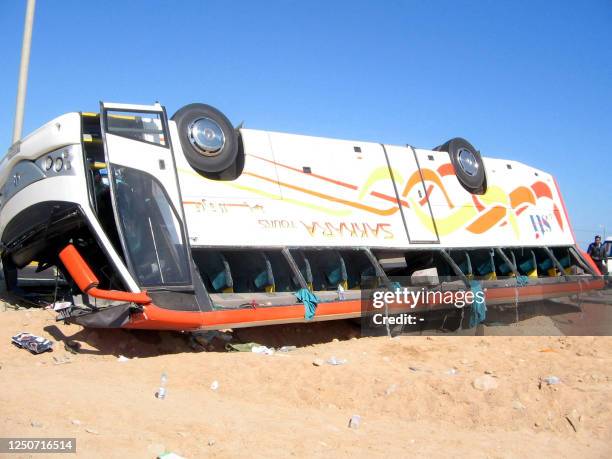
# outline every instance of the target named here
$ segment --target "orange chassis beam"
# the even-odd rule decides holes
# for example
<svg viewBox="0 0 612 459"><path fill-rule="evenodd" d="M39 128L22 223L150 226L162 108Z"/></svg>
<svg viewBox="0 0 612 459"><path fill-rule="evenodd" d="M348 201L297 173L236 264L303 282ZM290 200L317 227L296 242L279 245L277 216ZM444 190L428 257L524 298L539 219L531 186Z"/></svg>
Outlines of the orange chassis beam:
<svg viewBox="0 0 612 459"><path fill-rule="evenodd" d="M285 306L213 311L207 312L188 312L168 310L152 304L143 305L143 312L132 314L130 322L123 328L181 330L235 328L239 327L269 325L285 323L305 322L304 315L304 306L300 304ZM581 293L590 290L604 288L604 281L600 279L593 279L588 281L518 287L521 301L535 301L556 296L562 296ZM314 320L329 320L356 317L361 316L361 302L357 300L320 303L317 308ZM505 287L486 290L486 301L490 303L514 303L516 291L515 287ZM415 307L415 311L424 310L423 305Z"/></svg>

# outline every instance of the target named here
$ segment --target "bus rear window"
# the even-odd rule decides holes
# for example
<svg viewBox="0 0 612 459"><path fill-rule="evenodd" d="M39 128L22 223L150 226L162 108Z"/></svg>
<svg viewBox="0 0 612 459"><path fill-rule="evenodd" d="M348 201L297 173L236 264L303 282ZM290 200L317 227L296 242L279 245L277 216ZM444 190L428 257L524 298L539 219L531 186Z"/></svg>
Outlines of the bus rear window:
<svg viewBox="0 0 612 459"><path fill-rule="evenodd" d="M151 143L162 146L166 146L167 142L164 127L159 113L143 113L108 110L106 113L106 130L108 133L140 141Z"/></svg>

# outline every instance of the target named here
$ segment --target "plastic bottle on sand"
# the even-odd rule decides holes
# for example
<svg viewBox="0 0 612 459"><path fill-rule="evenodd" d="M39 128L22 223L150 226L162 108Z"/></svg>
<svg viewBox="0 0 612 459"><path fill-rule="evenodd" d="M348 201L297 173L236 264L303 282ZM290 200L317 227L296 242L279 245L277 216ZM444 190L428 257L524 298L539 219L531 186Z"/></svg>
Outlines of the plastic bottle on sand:
<svg viewBox="0 0 612 459"><path fill-rule="evenodd" d="M161 376L160 385L160 386L155 396L159 399L164 399L166 396L167 388L166 390L167 380L168 380L166 372L163 372Z"/></svg>

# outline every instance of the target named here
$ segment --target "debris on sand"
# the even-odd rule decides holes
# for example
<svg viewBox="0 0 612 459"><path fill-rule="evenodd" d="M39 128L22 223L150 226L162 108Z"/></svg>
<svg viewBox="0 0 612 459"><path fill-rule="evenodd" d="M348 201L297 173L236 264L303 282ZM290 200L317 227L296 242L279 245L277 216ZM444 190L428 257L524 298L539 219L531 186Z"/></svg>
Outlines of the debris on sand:
<svg viewBox="0 0 612 459"><path fill-rule="evenodd" d="M69 355L64 355L63 357L59 357L53 356L54 364L56 365L60 365L65 364L72 363L72 360Z"/></svg>
<svg viewBox="0 0 612 459"><path fill-rule="evenodd" d="M18 347L27 350L33 354L38 354L49 351L52 351L53 342L45 338L38 336L25 332L21 332L11 338L12 343Z"/></svg>
<svg viewBox="0 0 612 459"><path fill-rule="evenodd" d="M64 343L64 349L69 352L73 354L78 354L81 348L81 343L78 342L73 340L69 340Z"/></svg>
<svg viewBox="0 0 612 459"><path fill-rule="evenodd" d="M347 359L339 359L334 356L333 356L325 362L327 363L327 364L336 366L337 365L342 365L347 363L348 362Z"/></svg>
<svg viewBox="0 0 612 459"><path fill-rule="evenodd" d="M348 427L353 429L357 429L360 427L361 421L361 416L354 414L350 419L348 425Z"/></svg>
<svg viewBox="0 0 612 459"><path fill-rule="evenodd" d="M498 383L495 378L488 375L484 375L474 379L472 383L473 387L478 390L483 391L487 391L495 389L498 387Z"/></svg>
<svg viewBox="0 0 612 459"><path fill-rule="evenodd" d="M157 456L158 459L184 459L183 457L173 452L165 452Z"/></svg>
<svg viewBox="0 0 612 459"><path fill-rule="evenodd" d="M548 385L555 385L560 383L561 381L559 377L551 375L544 378L541 378L538 386L541 390L542 384L543 382L547 384Z"/></svg>

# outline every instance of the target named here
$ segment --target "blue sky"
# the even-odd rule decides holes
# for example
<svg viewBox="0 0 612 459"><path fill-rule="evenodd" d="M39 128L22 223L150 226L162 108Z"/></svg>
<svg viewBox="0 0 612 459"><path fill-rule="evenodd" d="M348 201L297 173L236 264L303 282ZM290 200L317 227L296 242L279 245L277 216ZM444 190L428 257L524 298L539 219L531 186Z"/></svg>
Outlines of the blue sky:
<svg viewBox="0 0 612 459"><path fill-rule="evenodd" d="M557 176L579 241L583 245L597 232L612 232L612 0L566 1L318 1L98 1L37 0L24 133L64 112L97 109L99 100L139 103L162 102L171 114L185 104L198 101L219 107L236 124L244 119L247 127L362 140L371 140L430 148L458 135L468 139L485 155L523 161ZM25 2L0 1L0 56L4 71L0 72L0 148L7 149L11 139Z"/></svg>

